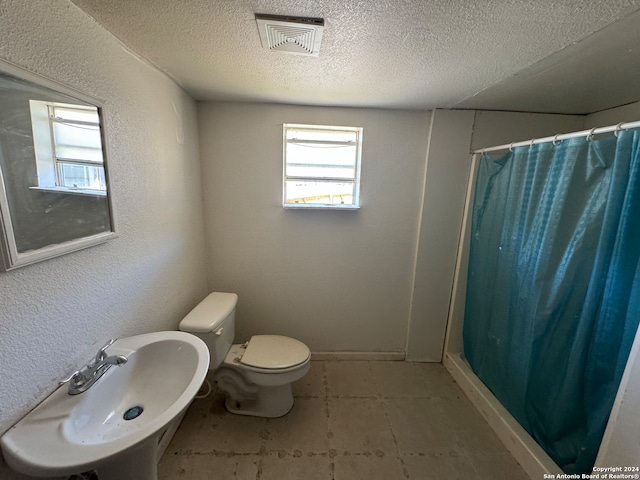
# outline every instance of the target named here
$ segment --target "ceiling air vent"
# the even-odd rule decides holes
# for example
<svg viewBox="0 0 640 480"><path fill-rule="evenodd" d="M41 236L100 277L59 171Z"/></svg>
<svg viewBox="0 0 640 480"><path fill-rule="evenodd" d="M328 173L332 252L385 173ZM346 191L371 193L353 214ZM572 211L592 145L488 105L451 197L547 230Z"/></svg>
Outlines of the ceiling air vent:
<svg viewBox="0 0 640 480"><path fill-rule="evenodd" d="M318 56L324 25L324 20L320 18L311 18L256 14L255 16L262 44L264 48L270 51L275 51L303 55Z"/></svg>

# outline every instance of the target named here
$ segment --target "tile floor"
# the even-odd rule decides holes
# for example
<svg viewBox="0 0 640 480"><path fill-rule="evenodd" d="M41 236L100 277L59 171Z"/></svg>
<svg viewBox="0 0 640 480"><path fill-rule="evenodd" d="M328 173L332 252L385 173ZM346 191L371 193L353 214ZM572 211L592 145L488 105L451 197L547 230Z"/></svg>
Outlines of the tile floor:
<svg viewBox="0 0 640 480"><path fill-rule="evenodd" d="M159 480L405 480L454 479L475 480L495 479L528 480L527 476L465 396L442 365L401 362L350 361L313 361L310 372L294 385L295 405L289 414L277 420L231 415L224 410L223 397L217 396L194 400L159 465Z"/></svg>

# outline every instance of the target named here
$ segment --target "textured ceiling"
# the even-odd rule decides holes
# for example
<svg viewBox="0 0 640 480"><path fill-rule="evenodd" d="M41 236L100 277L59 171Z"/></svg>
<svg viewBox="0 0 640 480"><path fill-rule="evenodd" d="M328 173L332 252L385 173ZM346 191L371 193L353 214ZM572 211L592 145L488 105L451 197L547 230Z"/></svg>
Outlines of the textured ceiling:
<svg viewBox="0 0 640 480"><path fill-rule="evenodd" d="M442 108L474 108L563 113L588 113L640 100L640 0L609 0L605 2L586 2L582 0L497 0L493 1L403 0L71 0L134 51L166 72L196 99L276 102L293 104L421 109ZM262 50L254 13L319 17L325 18L325 28L319 57L309 57Z"/></svg>

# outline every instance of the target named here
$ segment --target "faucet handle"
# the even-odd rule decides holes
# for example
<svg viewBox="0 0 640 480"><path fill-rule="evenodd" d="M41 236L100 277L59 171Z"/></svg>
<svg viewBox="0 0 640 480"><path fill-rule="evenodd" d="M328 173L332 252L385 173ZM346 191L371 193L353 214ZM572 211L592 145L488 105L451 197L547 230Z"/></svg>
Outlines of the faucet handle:
<svg viewBox="0 0 640 480"><path fill-rule="evenodd" d="M110 339L104 346L100 348L95 358L95 362L98 363L105 359L107 357L106 353L106 349L116 341L116 339Z"/></svg>
<svg viewBox="0 0 640 480"><path fill-rule="evenodd" d="M79 376L80 375L80 371L74 371L70 376L63 380L59 382L59 385L62 385L73 380Z"/></svg>

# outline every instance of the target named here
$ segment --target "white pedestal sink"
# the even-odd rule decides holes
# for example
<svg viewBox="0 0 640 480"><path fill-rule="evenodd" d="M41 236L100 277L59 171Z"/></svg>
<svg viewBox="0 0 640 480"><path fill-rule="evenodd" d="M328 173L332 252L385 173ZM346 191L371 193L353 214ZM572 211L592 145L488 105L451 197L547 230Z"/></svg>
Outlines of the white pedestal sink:
<svg viewBox="0 0 640 480"><path fill-rule="evenodd" d="M199 389L207 373L209 362L208 347L198 338L185 332L167 331L140 335L117 340L108 350L109 355L125 355L128 360L126 364L112 367L86 392L69 396L67 384L63 385L3 435L0 442L5 459L11 468L26 475L44 477L71 475L95 469L101 480L157 480L158 445L162 438L181 417Z"/></svg>

